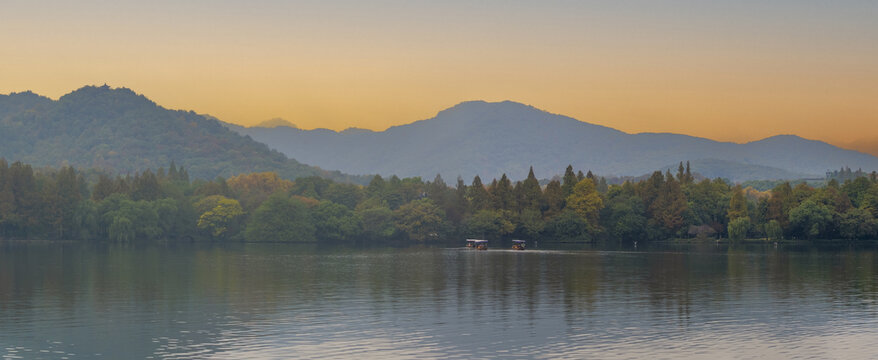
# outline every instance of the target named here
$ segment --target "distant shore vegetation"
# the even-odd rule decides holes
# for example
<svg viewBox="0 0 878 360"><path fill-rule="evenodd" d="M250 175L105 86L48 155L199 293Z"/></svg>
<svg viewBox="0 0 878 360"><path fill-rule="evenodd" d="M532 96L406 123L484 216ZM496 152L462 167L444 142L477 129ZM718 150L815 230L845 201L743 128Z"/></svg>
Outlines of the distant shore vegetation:
<svg viewBox="0 0 878 360"><path fill-rule="evenodd" d="M658 171L645 179L610 186L605 179L568 167L563 175L541 186L532 170L525 180L513 182L504 175L487 183L477 176L468 184L460 177L451 185L439 176L431 180L374 176L367 186L336 182L316 176L287 180L271 172L252 173L211 180L190 180L187 170L172 163L168 167L122 176L111 176L95 171L79 171L71 167L35 170L29 165L0 159L0 238L130 242L177 241L322 242L401 242L418 243L468 238L500 240L514 238L552 242L633 241L667 240L672 238L789 239L874 239L878 233L878 182L874 173L848 178L841 184L833 178L823 187L783 182L766 191L727 183L721 179L696 181L687 165L681 163L676 173Z"/></svg>

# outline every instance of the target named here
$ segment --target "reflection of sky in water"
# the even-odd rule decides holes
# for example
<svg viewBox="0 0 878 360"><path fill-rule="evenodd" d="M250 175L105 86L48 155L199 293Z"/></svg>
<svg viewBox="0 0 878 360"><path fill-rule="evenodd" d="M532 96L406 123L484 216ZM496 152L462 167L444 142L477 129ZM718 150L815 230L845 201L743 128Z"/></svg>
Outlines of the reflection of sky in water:
<svg viewBox="0 0 878 360"><path fill-rule="evenodd" d="M875 273L878 269L874 252L780 252L758 248L744 253L713 249L697 252L517 252L492 250L487 252L453 249L318 249L292 246L180 247L165 249L88 249L69 245L64 251L50 248L0 247L0 352L7 358L151 357L162 358L514 358L631 358L716 358L791 357L844 358L875 357L870 345L878 338Z"/></svg>

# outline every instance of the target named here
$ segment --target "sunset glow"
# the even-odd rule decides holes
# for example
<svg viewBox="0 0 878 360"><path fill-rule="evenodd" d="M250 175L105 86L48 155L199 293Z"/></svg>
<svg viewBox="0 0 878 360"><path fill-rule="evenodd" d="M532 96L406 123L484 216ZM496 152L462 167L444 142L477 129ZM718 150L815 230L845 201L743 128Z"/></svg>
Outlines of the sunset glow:
<svg viewBox="0 0 878 360"><path fill-rule="evenodd" d="M226 121L249 126L278 116L307 129L360 127L378 130L431 117L438 111L465 100L516 100L548 111L630 132L675 132L740 143L786 132L878 153L878 71L878 3L871 1L637 1L633 2L419 1L260 1L118 2L15 1L5 1L0 18L0 94L29 90L54 98L91 83L131 88L164 106L210 114Z"/></svg>

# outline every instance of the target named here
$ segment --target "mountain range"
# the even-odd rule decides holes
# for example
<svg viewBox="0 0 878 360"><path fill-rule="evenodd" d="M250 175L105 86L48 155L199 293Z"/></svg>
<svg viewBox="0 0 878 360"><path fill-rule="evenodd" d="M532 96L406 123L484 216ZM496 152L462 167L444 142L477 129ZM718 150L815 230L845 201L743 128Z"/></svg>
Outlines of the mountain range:
<svg viewBox="0 0 878 360"><path fill-rule="evenodd" d="M262 144L223 127L220 122L189 111L169 110L159 106L145 97L125 88L112 88L105 86L86 86L54 100L29 92L0 95L0 156L10 161L20 161L37 166L58 166L67 164L82 168L97 168L125 174L168 166L173 161L186 168L191 177L209 179L219 176L227 177L243 173L266 171L274 171L287 178L317 175L341 181L366 182L369 177L357 177L302 164Z"/></svg>
<svg viewBox="0 0 878 360"><path fill-rule="evenodd" d="M530 166L543 179L561 173L567 164L605 176L639 176L660 169L676 169L678 162L690 161L694 171L708 177L723 177L734 181L823 177L825 171L845 166L870 171L878 169L877 157L788 134L743 144L731 143L678 134L656 133L633 134L555 114L510 101L492 103L480 101L465 102L438 113L435 117L379 131L351 128L340 132L324 129L304 130L283 119L273 119L255 127L245 128L189 111L169 110L126 88L86 86L54 100L29 92L0 95L0 156L10 161L22 161L38 166L72 165L85 168L100 168L123 173L167 166L172 160L187 168L190 175L197 178L227 177L246 172L275 171L287 178L316 175L340 181L365 183L369 174L432 177L439 173L448 180L461 176L468 181L476 174L487 180L505 173L512 179L524 179Z"/></svg>
<svg viewBox="0 0 878 360"><path fill-rule="evenodd" d="M610 176L637 176L660 169L675 169L680 162L690 161L694 171L708 177L722 177L734 181L823 177L826 171L844 166L870 171L878 169L878 157L791 135L781 135L743 144L716 141L704 138L670 133L629 133L540 110L531 106L509 101L499 102L469 101L439 112L435 117L379 131L351 128L340 132L324 129L304 130L290 126L248 127L226 124L229 128L246 135L300 161L353 174L377 173L382 175L419 176L430 179L438 173L448 180L461 176L467 181L477 174L488 180L504 173L514 179L524 179L531 165L540 177L549 177L562 171L569 163L576 168Z"/></svg>

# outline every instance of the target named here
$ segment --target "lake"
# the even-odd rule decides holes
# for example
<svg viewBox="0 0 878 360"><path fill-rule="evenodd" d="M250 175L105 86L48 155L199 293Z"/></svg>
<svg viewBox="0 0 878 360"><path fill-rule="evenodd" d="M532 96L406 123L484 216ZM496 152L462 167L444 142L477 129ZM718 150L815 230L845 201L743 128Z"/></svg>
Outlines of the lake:
<svg viewBox="0 0 878 360"><path fill-rule="evenodd" d="M212 244L128 245L0 242L0 354L5 358L364 358L436 358L451 359L496 358L822 358L878 358L878 258L875 244L853 246L773 245L729 246L725 244L665 245L608 248L581 246L510 251L496 246L487 251L434 247L330 247L278 244Z"/></svg>

